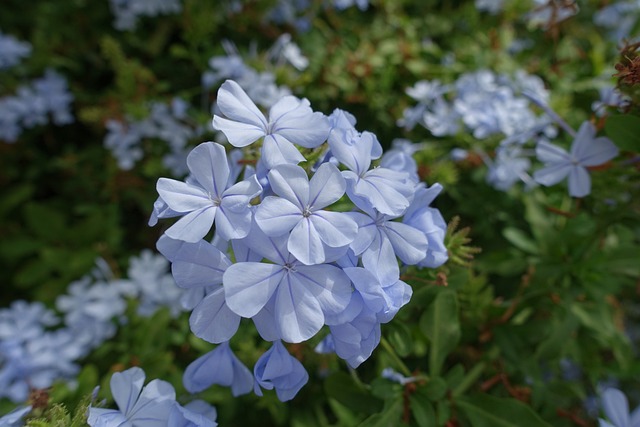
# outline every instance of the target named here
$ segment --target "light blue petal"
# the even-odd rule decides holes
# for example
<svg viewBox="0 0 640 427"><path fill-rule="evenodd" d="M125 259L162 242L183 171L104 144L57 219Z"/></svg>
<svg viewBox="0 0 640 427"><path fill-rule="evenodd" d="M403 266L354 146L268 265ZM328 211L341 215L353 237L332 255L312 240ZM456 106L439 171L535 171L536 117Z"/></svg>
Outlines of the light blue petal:
<svg viewBox="0 0 640 427"><path fill-rule="evenodd" d="M333 314L342 312L350 302L352 291L350 280L341 268L329 264L311 265L310 266L296 265L295 270L292 274L297 285L303 287L311 293L312 297L318 301L324 313Z"/></svg>
<svg viewBox="0 0 640 427"><path fill-rule="evenodd" d="M221 251L211 244L203 240L196 243L186 243L182 246L180 259L184 259L186 261L177 260L171 265L172 274L178 286L185 288L202 287L222 284L222 277L225 271L231 264L230 260Z"/></svg>
<svg viewBox="0 0 640 427"><path fill-rule="evenodd" d="M378 232L377 226L375 221L372 217L356 212L348 212L347 214L358 223L358 232L356 237L350 245L350 247L353 251L355 255L359 255L369 248L374 240Z"/></svg>
<svg viewBox="0 0 640 427"><path fill-rule="evenodd" d="M221 201L221 206L229 210L236 212L245 212L249 207L251 200L256 197L262 192L262 188L254 174L249 178L235 184L224 191Z"/></svg>
<svg viewBox="0 0 640 427"><path fill-rule="evenodd" d="M303 218L292 230L288 240L287 249L294 257L304 264L309 265L320 264L325 262L325 255L322 241L318 232L309 218Z"/></svg>
<svg viewBox="0 0 640 427"><path fill-rule="evenodd" d="M290 232L303 218L300 208L288 200L280 197L267 196L256 209L255 221L264 233L270 236L280 236Z"/></svg>
<svg viewBox="0 0 640 427"><path fill-rule="evenodd" d="M250 262L235 263L227 269L223 277L223 283L226 301L230 309L239 315L248 318L255 316L264 306L268 301L282 281L286 271L281 265Z"/></svg>
<svg viewBox="0 0 640 427"><path fill-rule="evenodd" d="M573 197L582 197L586 196L590 194L591 188L591 181L589 173L584 167L577 165L571 168L568 181L569 183L569 194Z"/></svg>
<svg viewBox="0 0 640 427"><path fill-rule="evenodd" d="M292 96L287 96L278 101L270 110L269 114L271 133L280 135L289 141L297 144L306 148L314 148L326 141L329 135L330 127L328 119L321 113L312 111L307 100L300 100Z"/></svg>
<svg viewBox="0 0 640 427"><path fill-rule="evenodd" d="M271 169L283 164L292 164L294 165L305 160L304 156L300 153L293 143L281 136L276 134L268 135L264 138L262 149L262 159L267 167Z"/></svg>
<svg viewBox="0 0 640 427"><path fill-rule="evenodd" d="M595 127L590 121L585 121L581 126L571 148L571 154L582 166L594 166L602 164L610 160L618 155L619 151L615 144L609 138L603 137L595 138L596 131Z"/></svg>
<svg viewBox="0 0 640 427"><path fill-rule="evenodd" d="M225 301L224 289L221 285L219 288L210 293L196 306L191 314L189 321L191 330L195 335L204 340L213 343L219 343L230 340L238 329L241 319L239 315L230 310Z"/></svg>
<svg viewBox="0 0 640 427"><path fill-rule="evenodd" d="M118 407L122 413L128 415L129 413L135 405L139 397L145 381L145 373L141 368L133 367L122 372L117 372L112 375L110 382L112 395Z"/></svg>
<svg viewBox="0 0 640 427"><path fill-rule="evenodd" d="M224 356L220 349L224 344L221 345L190 363L185 370L183 376L183 384L186 390L192 393L198 393L205 390L215 384L226 386L232 385L233 377L232 360Z"/></svg>
<svg viewBox="0 0 640 427"><path fill-rule="evenodd" d="M540 141L536 146L536 156L541 162L546 163L564 163L571 162L571 157L567 151L555 145L545 141Z"/></svg>
<svg viewBox="0 0 640 427"><path fill-rule="evenodd" d="M398 222L388 221L385 225L384 231L392 246L397 257L408 265L414 265L418 263L426 257L427 253L428 244L426 235L419 230L409 225Z"/></svg>
<svg viewBox="0 0 640 427"><path fill-rule="evenodd" d="M215 207L211 206L205 208L199 209L189 213L183 217L165 231L166 235L173 239L182 240L188 242L195 243L201 240L210 230L212 226L218 209Z"/></svg>
<svg viewBox="0 0 640 427"><path fill-rule="evenodd" d="M399 274L399 266L391 243L385 234L379 234L374 243L368 250L363 253L362 258L363 267L370 271L377 277L379 282L384 286L393 283L398 280Z"/></svg>
<svg viewBox="0 0 640 427"><path fill-rule="evenodd" d="M253 321L258 332L263 339L270 342L282 339L278 330L275 311L275 305L276 295L273 295L271 298L258 314L252 318Z"/></svg>
<svg viewBox="0 0 640 427"><path fill-rule="evenodd" d="M252 220L252 214L249 208L242 212L235 212L224 207L220 206L217 211L215 219L216 233L219 233L222 238L228 241L234 239L238 239L246 237L248 235L251 228Z"/></svg>
<svg viewBox="0 0 640 427"><path fill-rule="evenodd" d="M384 309L386 304L384 292L382 287L376 277L369 271L360 267L354 267L352 268L345 268L344 271L352 282L368 309L376 313Z"/></svg>
<svg viewBox="0 0 640 427"><path fill-rule="evenodd" d="M312 214L309 219L319 235L321 240L327 245L333 247L341 247L350 245L355 239L358 234L358 224L344 212L337 212L325 211L321 210Z"/></svg>
<svg viewBox="0 0 640 427"><path fill-rule="evenodd" d="M235 147L244 147L251 144L261 138L266 134L264 128L251 124L236 121L217 116L214 115L212 123L214 129L222 131L231 145Z"/></svg>
<svg viewBox="0 0 640 427"><path fill-rule="evenodd" d="M312 337L321 329L324 324L324 316L322 310L318 301L308 288L301 283L292 278L290 273L289 280L285 279L278 289L275 304L275 312L279 333L283 340L292 343L299 343L307 340Z"/></svg>
<svg viewBox="0 0 640 427"><path fill-rule="evenodd" d="M308 176L304 169L296 165L285 164L275 168L269 172L268 176L272 191L277 195L287 200L298 207L300 212L309 206L309 192L310 190Z"/></svg>
<svg viewBox="0 0 640 427"><path fill-rule="evenodd" d="M135 427L165 427L172 408L176 404L175 399L175 391L172 385L165 381L155 379L145 386L135 406L130 413L126 415Z"/></svg>
<svg viewBox="0 0 640 427"><path fill-rule="evenodd" d="M271 237L266 235L254 221L252 225L248 236L240 241L240 242L248 247L254 253L269 260L275 263L283 265L287 262L290 256L288 250L287 251L288 234Z"/></svg>
<svg viewBox="0 0 640 427"><path fill-rule="evenodd" d="M122 413L116 410L89 407L89 414L87 422L91 427L133 427L133 426Z"/></svg>
<svg viewBox="0 0 640 427"><path fill-rule="evenodd" d="M192 175L202 187L209 192L210 197L220 197L226 188L229 178L230 173L225 150L219 143L207 142L199 145L190 152L187 158L187 164Z"/></svg>
<svg viewBox="0 0 640 427"><path fill-rule="evenodd" d="M629 427L629 410L627 398L620 390L613 388L608 388L602 394L602 407L608 419L617 427Z"/></svg>
<svg viewBox="0 0 640 427"><path fill-rule="evenodd" d="M402 215L409 206L414 194L414 185L410 180L408 174L401 172L393 171L389 169L379 167L365 173L363 177L356 182L351 191L357 196L361 197L369 201L373 207L383 214L395 217ZM351 196L349 186L347 186L347 193Z"/></svg>
<svg viewBox="0 0 640 427"><path fill-rule="evenodd" d="M337 160L357 175L360 175L368 170L371 163L371 153L374 140L369 133L363 133L363 135L359 135L354 131L335 129L331 133L328 142L332 153Z"/></svg>
<svg viewBox="0 0 640 427"><path fill-rule="evenodd" d="M344 195L346 188L346 183L339 170L332 163L323 163L317 170L309 182L309 204L311 209L315 211L323 208L332 204L338 200Z"/></svg>
<svg viewBox="0 0 640 427"><path fill-rule="evenodd" d="M561 181L566 178L569 174L572 168L572 164L558 163L554 163L534 172L533 179L538 183L547 186L551 186Z"/></svg>
<svg viewBox="0 0 640 427"><path fill-rule="evenodd" d="M184 182L166 178L159 178L156 187L157 191L164 202L173 210L180 213L186 213L209 206L213 206L212 202L208 197L203 189Z"/></svg>

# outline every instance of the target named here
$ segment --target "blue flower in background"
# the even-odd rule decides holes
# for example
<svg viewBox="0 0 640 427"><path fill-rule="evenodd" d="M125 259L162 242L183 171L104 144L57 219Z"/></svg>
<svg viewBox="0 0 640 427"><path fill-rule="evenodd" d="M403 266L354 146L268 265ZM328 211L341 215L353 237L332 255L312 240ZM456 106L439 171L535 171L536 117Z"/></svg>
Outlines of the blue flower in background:
<svg viewBox="0 0 640 427"><path fill-rule="evenodd" d="M279 399L283 402L293 399L298 392L307 382L309 377L303 365L295 358L289 354L281 341L275 341L270 349L259 358L254 368L255 383L254 390L257 395L262 396L262 392L261 387L268 390L275 389Z"/></svg>
<svg viewBox="0 0 640 427"><path fill-rule="evenodd" d="M605 137L595 137L596 131L594 124L585 121L581 126L572 144L570 153L559 147L544 141L537 144L536 153L539 160L545 163L545 167L535 172L534 179L539 183L546 186L554 185L568 177L569 187L569 194L574 197L583 197L591 193L591 181L587 167L600 165L612 159L618 155L618 150L611 140Z"/></svg>
<svg viewBox="0 0 640 427"><path fill-rule="evenodd" d="M23 59L27 57L31 54L32 47L29 43L21 41L10 35L6 35L0 32L0 70L8 69L18 64Z"/></svg>
<svg viewBox="0 0 640 427"><path fill-rule="evenodd" d="M137 24L137 21L140 16L147 16L151 17L163 14L172 14L180 12L182 8L181 0L110 0L111 10L115 16L114 27L119 30L133 30Z"/></svg>
<svg viewBox="0 0 640 427"><path fill-rule="evenodd" d="M599 418L599 427L640 427L640 407L637 407L631 414L629 411L628 401L625 395L620 390L613 388L607 388L602 394L602 406L608 421Z"/></svg>
<svg viewBox="0 0 640 427"><path fill-rule="evenodd" d="M22 86L17 89L17 95L0 98L0 137L7 142L15 142L24 129L47 124L51 115L53 124L62 125L71 123L75 120L70 110L73 99L73 95L69 92L66 79L52 70L47 70L43 77L35 80L28 86Z"/></svg>

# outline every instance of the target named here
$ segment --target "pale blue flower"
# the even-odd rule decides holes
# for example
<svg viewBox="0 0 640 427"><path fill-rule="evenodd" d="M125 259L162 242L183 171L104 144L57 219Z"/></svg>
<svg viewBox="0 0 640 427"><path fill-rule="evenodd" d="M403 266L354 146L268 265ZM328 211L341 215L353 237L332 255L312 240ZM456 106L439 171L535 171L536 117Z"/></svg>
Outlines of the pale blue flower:
<svg viewBox="0 0 640 427"><path fill-rule="evenodd" d="M24 407L19 407L13 410L0 418L0 427L19 427L24 425L22 418L31 412L33 406L28 406Z"/></svg>
<svg viewBox="0 0 640 427"><path fill-rule="evenodd" d="M172 385L156 378L143 387L145 379L145 372L137 366L121 372L117 372L112 375L110 383L112 395L119 409L118 410L90 407L89 411L88 424L92 427L128 426L137 427L166 427L170 414L175 404L175 391Z"/></svg>
<svg viewBox="0 0 640 427"><path fill-rule="evenodd" d="M295 358L289 354L281 341L275 341L270 349L259 358L254 368L255 384L254 389L255 393L261 396L262 392L261 387L268 390L275 389L277 395L280 401L284 402L293 399L298 392L307 382L309 377L303 365Z"/></svg>
<svg viewBox="0 0 640 427"><path fill-rule="evenodd" d="M512 144L510 145L501 145L496 151L496 157L489 166L489 170L487 176L487 182L495 188L502 191L507 191L517 182L522 181L530 186L534 183L528 172L531 166L531 162L529 158L525 157L523 151L520 146Z"/></svg>
<svg viewBox="0 0 640 427"><path fill-rule="evenodd" d="M625 395L620 390L613 388L607 388L602 394L602 406L608 421L600 418L599 423L599 427L640 427L640 407L637 407L631 414L629 411L628 401Z"/></svg>
<svg viewBox="0 0 640 427"><path fill-rule="evenodd" d="M504 0L475 0L475 7L480 11L486 12L495 15L502 11L504 7Z"/></svg>
<svg viewBox="0 0 640 427"><path fill-rule="evenodd" d="M424 148L424 144L417 144L405 139L393 139L391 149L387 150L382 157L380 162L380 166L397 171L403 171L409 173L411 179L415 182L419 182L420 180L418 173L418 166L416 161L413 157L414 154Z"/></svg>
<svg viewBox="0 0 640 427"><path fill-rule="evenodd" d="M190 184L166 178L159 178L157 185L158 194L171 210L185 215L165 232L169 237L190 242L197 242L209 232L215 220L216 230L225 240L247 236L251 223L250 200L258 195L262 189L255 178L229 186L230 171L224 147L216 143L209 142L201 144L192 150L188 157L187 163L193 179Z"/></svg>
<svg viewBox="0 0 640 427"><path fill-rule="evenodd" d="M577 14L579 10L578 2L570 2L568 3L563 0L534 0L534 8L524 17L529 20L529 25L534 26L539 26L547 29Z"/></svg>
<svg viewBox="0 0 640 427"><path fill-rule="evenodd" d="M355 5L362 11L367 10L369 5L369 0L333 0L333 4L336 9L341 10L346 9Z"/></svg>
<svg viewBox="0 0 640 427"><path fill-rule="evenodd" d="M380 167L369 170L372 159L372 148L377 141L374 135L368 132L359 134L334 128L329 139L329 146L334 157L349 169L341 172L347 182L347 195L357 205L361 203L372 207L384 214L394 216L400 216L409 205L414 193L414 185L408 173Z"/></svg>
<svg viewBox="0 0 640 427"><path fill-rule="evenodd" d="M343 248L345 253L348 246L355 238L358 231L358 225L344 213L322 210L340 199L345 192L346 184L339 170L332 164L326 163L320 166L309 181L306 172L301 167L294 165L281 165L270 171L268 175L272 191L280 197L270 196L266 197L257 208L255 220L259 227L269 236L280 236L289 232L287 250L301 262L306 265L321 264L334 259L328 259L328 253L335 257L336 251L330 248Z"/></svg>
<svg viewBox="0 0 640 427"><path fill-rule="evenodd" d="M183 406L176 404L173 407L169 415L167 427L215 427L218 425L215 421L217 417L217 413L216 408L201 400L194 400Z"/></svg>
<svg viewBox="0 0 640 427"><path fill-rule="evenodd" d="M21 41L10 35L6 35L0 32L0 70L7 69L19 64L21 60L27 57L31 54L32 47L29 43Z"/></svg>
<svg viewBox="0 0 640 427"><path fill-rule="evenodd" d="M313 113L306 99L301 100L292 96L283 97L269 110L269 120L264 116L246 93L235 81L228 80L219 88L217 101L219 109L227 118L214 115L213 122L214 128L223 132L231 144L237 147L244 147L264 137L262 149L262 158L268 168L273 168L279 164L288 163L297 164L305 159L294 145L293 142L305 148L314 148L326 141L329 133L329 124L327 118L320 113Z"/></svg>
<svg viewBox="0 0 640 427"><path fill-rule="evenodd" d="M403 222L419 230L425 234L428 240L426 257L417 264L422 267L436 268L445 263L448 259L448 251L444 244L444 240L447 230L447 226L445 221L438 209L430 206L442 189L440 184L436 183L428 188L421 187L416 190L416 193L411 205L407 210L403 218Z"/></svg>
<svg viewBox="0 0 640 427"><path fill-rule="evenodd" d="M381 377L400 384L404 386L405 385L419 380L419 378L413 376L407 377L396 371L392 368L388 367L383 369L381 373Z"/></svg>
<svg viewBox="0 0 640 427"><path fill-rule="evenodd" d="M184 373L183 378L183 383L186 389L191 393L197 393L206 389L215 384L231 388L233 396L237 396L249 393L253 388L254 381L253 376L249 370L235 355L232 351L228 342L223 342L213 350L198 358L189 364Z"/></svg>
<svg viewBox="0 0 640 427"><path fill-rule="evenodd" d="M554 185L568 177L569 185L569 194L574 197L583 197L589 194L591 190L591 181L587 167L595 166L605 163L618 155L618 150L611 140L605 137L596 137L596 130L594 125L586 120L581 126L572 144L570 153L559 147L547 142L539 142L536 148L536 154L539 160L545 163L545 167L534 173L534 179L539 183L546 186Z"/></svg>
<svg viewBox="0 0 640 427"><path fill-rule="evenodd" d="M37 302L29 303L22 300L17 300L12 302L9 308L0 309L0 341L11 341L23 342L36 339L40 336L46 328L57 325L59 320L52 310L46 308L44 304Z"/></svg>
<svg viewBox="0 0 640 427"><path fill-rule="evenodd" d="M358 224L358 235L350 246L354 254L362 257L363 266L374 274L385 286L395 282L399 276L399 269L396 256L406 264L413 265L417 264L426 257L428 245L426 235L412 226L398 221L392 221L400 215L385 215L363 207L366 214L354 212L349 214Z"/></svg>
<svg viewBox="0 0 640 427"><path fill-rule="evenodd" d="M351 296L351 287L349 279L340 268L329 264L305 265L298 261L287 249L288 236L267 237L256 226L246 240L247 245L273 263L247 262L239 262L230 266L224 273L223 280L226 302L231 310L242 317L251 318L258 314L273 298L273 316L279 337L288 342L301 342L310 338L318 332L324 323L326 313L338 313L346 307Z"/></svg>
<svg viewBox="0 0 640 427"><path fill-rule="evenodd" d="M135 29L138 20L140 16L156 16L162 14L174 14L180 12L182 8L180 0L110 0L110 5L112 12L115 16L114 27L119 30L131 30Z"/></svg>
<svg viewBox="0 0 640 427"><path fill-rule="evenodd" d="M180 301L184 291L177 286L172 276L168 273L169 264L165 257L159 254L155 254L148 250L144 250L139 255L130 259L129 263L128 276L132 283L136 288L139 301L138 314L144 317L152 316L160 307L167 307L174 318L183 310Z"/></svg>

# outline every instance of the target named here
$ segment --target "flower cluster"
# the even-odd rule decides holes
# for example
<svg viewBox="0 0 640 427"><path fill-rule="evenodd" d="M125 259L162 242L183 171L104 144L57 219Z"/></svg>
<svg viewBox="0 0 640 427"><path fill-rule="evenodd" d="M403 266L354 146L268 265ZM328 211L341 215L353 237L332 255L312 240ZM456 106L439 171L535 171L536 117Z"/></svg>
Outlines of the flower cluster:
<svg viewBox="0 0 640 427"><path fill-rule="evenodd" d="M168 307L174 316L183 310L181 302L183 291L177 287L168 269L168 262L160 255L152 255L150 251L143 251L141 255L130 260L129 279L113 279L107 266L96 269L92 274L70 284L67 293L58 297L55 303L61 318L42 304L16 301L8 308L0 310L0 397L6 397L16 403L25 402L31 390L50 387L56 380L71 379L80 371L77 362L106 340L114 336L117 330L117 321L124 322L128 298L139 299L138 312L140 316L151 316L159 307Z"/></svg>
<svg viewBox="0 0 640 427"><path fill-rule="evenodd" d="M145 427L216 427L217 410L202 400L195 400L183 406L176 401L176 394L172 385L165 381L157 379L151 381L144 387L145 373L141 368L135 367L122 372L114 373L111 378L110 385L113 398L118 406L117 410L90 406L87 423L92 427L126 426Z"/></svg>
<svg viewBox="0 0 640 427"><path fill-rule="evenodd" d="M182 10L181 0L110 0L110 5L112 12L115 16L114 27L119 30L134 30L140 16L146 16L151 17L159 15L175 14Z"/></svg>
<svg viewBox="0 0 640 427"><path fill-rule="evenodd" d="M157 102L151 104L149 116L143 120L137 121L132 118L128 117L123 121L113 119L106 122L107 132L104 141L105 147L109 149L117 160L119 167L124 170L129 170L133 168L136 162L143 158L144 152L141 146L142 139L157 139L167 143L169 151L163 158L164 165L176 176L181 176L185 174L185 159L187 152L186 145L189 140L201 134L204 129L200 126L195 126L189 122L186 112L187 106L186 102L178 98L174 98L170 105Z"/></svg>
<svg viewBox="0 0 640 427"><path fill-rule="evenodd" d="M583 197L591 193L591 181L587 168L605 163L618 155L618 150L608 138L596 136L595 126L589 122L584 122L577 133L555 113L548 106L549 93L539 78L519 72L514 79L496 75L486 69L461 76L453 85L445 85L438 81L420 81L406 91L408 95L419 101L417 105L406 110L398 124L410 129L418 123L424 126L435 136L452 136L464 131L469 132L478 140L497 136L501 139L492 160L486 153L486 148L474 148L488 166L487 182L496 189L506 191L519 181L524 182L528 188L538 184L549 186L568 178L570 196ZM557 124L574 138L570 153L550 142L557 134ZM594 106L598 109L624 101L611 97ZM532 164L530 157L534 156L545 165L530 176ZM456 160L466 157L459 149L451 155ZM543 114L537 115L533 107L542 108ZM526 149L525 144L532 144L535 149Z"/></svg>
<svg viewBox="0 0 640 427"><path fill-rule="evenodd" d="M211 343L226 343L234 336L243 317L252 320L262 338L275 344L254 366L255 390L274 388L281 400L291 399L308 378L303 366L289 355L281 342L299 343L314 337L325 325L329 325L328 345L354 368L368 358L380 340L380 324L389 322L412 295L411 287L400 279L399 259L404 266L439 267L448 257L443 243L445 224L438 210L429 206L442 188L436 184L428 189L408 167L411 150L398 149L382 157L382 147L373 133L356 131L354 117L338 109L329 117L312 110L307 100L286 95L271 107L266 117L237 83L228 79L219 89L217 101L222 116L214 115L213 126L224 134L232 146L245 149L227 152L222 145L208 141L194 148L187 158L190 173L185 182L160 177L156 186L159 194L150 223L155 224L158 218L180 217L158 241L158 248L172 263L172 273L178 285L188 290L193 309L189 323L195 335ZM199 379L200 366L215 356L208 356L185 373L185 383L196 389L215 383L231 382L238 392L249 389L242 369L233 377L239 380ZM236 367L226 348L227 363ZM213 227L213 239L205 241ZM381 166L371 167L380 157Z"/></svg>
<svg viewBox="0 0 640 427"><path fill-rule="evenodd" d="M260 72L248 65L238 51L237 47L230 41L224 40L222 44L226 55L210 57L209 64L210 69L204 72L202 78L203 85L207 90L223 80L231 79L237 82L246 92L253 102L263 107L270 107L283 97L291 94L290 89L284 86L278 86L275 81L275 75L269 71ZM291 40L289 34L285 34L277 40L268 53L266 58L270 60L267 65L278 64L284 61L288 62L298 69L304 69L309 61L299 52L299 48Z"/></svg>
<svg viewBox="0 0 640 427"><path fill-rule="evenodd" d="M70 109L74 97L69 93L66 80L53 70L47 70L44 76L33 81L30 85L19 87L16 95L0 98L0 139L9 142L15 142L24 129L47 124L51 120L57 126L73 123L74 119Z"/></svg>
<svg viewBox="0 0 640 427"><path fill-rule="evenodd" d="M21 41L10 35L5 35L0 32L0 70L8 69L20 63L21 60L29 56L31 52L31 46L29 43Z"/></svg>

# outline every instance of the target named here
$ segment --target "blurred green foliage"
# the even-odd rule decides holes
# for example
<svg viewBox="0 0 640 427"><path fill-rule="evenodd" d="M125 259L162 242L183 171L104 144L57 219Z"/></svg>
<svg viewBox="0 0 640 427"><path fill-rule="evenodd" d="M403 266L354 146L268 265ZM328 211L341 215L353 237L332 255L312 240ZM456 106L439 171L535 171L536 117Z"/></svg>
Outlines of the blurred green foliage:
<svg viewBox="0 0 640 427"><path fill-rule="evenodd" d="M50 306L69 284L91 270L97 256L105 259L117 277L125 275L129 257L154 246L163 228L146 226L155 196L155 180L167 173L159 159L166 151L152 140L144 141L145 158L131 171L121 171L103 144L106 120L147 116L149 103L180 96L190 102L190 119L207 124L214 93L201 88L201 77L211 56L223 54L222 39L232 40L251 67L274 72L279 82L326 114L339 107L356 115L358 129L374 131L386 148L398 136L427 144L417 155L422 178L429 184L440 182L445 188L436 205L452 223L446 240L452 260L436 271L408 269L402 278L415 289L412 300L383 331L383 342L357 371L350 370L333 355L318 355L312 350L319 339L287 347L309 370L311 378L295 400L284 405L272 394L234 398L228 389L215 387L197 395L217 407L219 425L306 426L596 426L583 402L598 395L598 384L615 378L634 399L640 398L638 344L629 338L640 326L640 221L638 162L639 140L638 85L621 84L633 100L629 110L597 122L622 151L617 167L592 171L593 194L585 199L571 199L562 185L525 191L518 187L503 193L488 187L481 162L453 163L447 156L452 147L472 148L481 142L489 152L499 141L477 141L469 135L437 139L420 127L408 132L395 125L405 108L413 103L404 90L419 80L437 78L448 84L463 73L484 68L509 75L520 69L540 76L551 92L551 106L574 127L589 118L601 76L613 76L615 63L634 65L633 50L620 54L591 20L601 1L580 1L581 13L548 29L531 28L522 17L531 7L530 2L508 2L498 16L477 12L473 1L377 0L364 12L354 7L340 12L314 0L310 31L298 32L291 25L270 23L265 16L276 1L245 0L239 12L229 11L228 3L185 0L181 14L142 19L134 31L115 31L108 1L66 0L3 0L0 29L33 44L33 54L19 66L1 74L0 95L11 94L20 84L52 67L67 77L73 94L76 123L62 127L48 126L27 130L15 144L0 143L0 276L3 307L17 299L43 301ZM173 320L164 309L148 319L135 315L136 301L128 309L129 323L85 360L75 388L61 383L49 391L50 403L29 422L29 426L78 426L93 386L102 385L101 397L109 396L109 375L133 365L144 367L148 377L170 381L184 400L181 374L188 363L213 347L189 334L187 315ZM266 49L284 32L290 32L311 65L302 72L282 63L276 67L265 62ZM250 367L267 347L251 328L241 328L231 343L241 359ZM386 366L416 380L404 385L379 377ZM531 39L531 49L511 54L506 47L519 38ZM580 368L575 375L567 375L568 362ZM12 407L9 402L0 402L2 414ZM213 135L206 133L194 146Z"/></svg>

